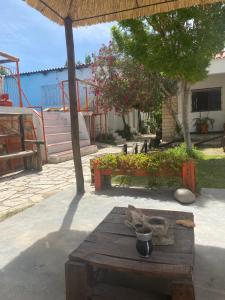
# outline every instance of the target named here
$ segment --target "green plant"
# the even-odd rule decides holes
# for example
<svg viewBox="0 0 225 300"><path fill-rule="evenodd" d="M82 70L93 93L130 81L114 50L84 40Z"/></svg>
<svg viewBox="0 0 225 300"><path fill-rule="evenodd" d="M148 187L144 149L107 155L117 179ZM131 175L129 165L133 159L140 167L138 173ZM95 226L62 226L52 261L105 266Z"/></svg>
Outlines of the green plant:
<svg viewBox="0 0 225 300"><path fill-rule="evenodd" d="M134 138L133 133L132 133L129 125L125 124L124 127L124 129L122 130L117 130L116 132L121 136L127 140L132 140Z"/></svg>
<svg viewBox="0 0 225 300"><path fill-rule="evenodd" d="M146 122L143 120L141 120L139 124L139 133L143 134L147 134L148 132L148 126L147 122Z"/></svg>
<svg viewBox="0 0 225 300"><path fill-rule="evenodd" d="M178 147L169 149L165 151L160 151L149 154L126 154L128 155L120 154L119 155L113 154L106 154L106 155L96 159L98 163L98 167L102 169L113 169L111 170L120 169L128 169L143 170L147 171L151 173L155 173L162 170L171 170L178 173L181 169L182 163L189 160L191 158L198 159L203 156L200 151L194 148L191 150L187 150L184 144L183 144Z"/></svg>
<svg viewBox="0 0 225 300"><path fill-rule="evenodd" d="M115 139L113 135L109 133L103 133L96 136L96 141L100 143L102 143L116 145Z"/></svg>
<svg viewBox="0 0 225 300"><path fill-rule="evenodd" d="M194 147L190 150L187 149L184 143L182 143L177 147L171 148L165 151L170 155L172 155L175 159L176 157L180 159L181 157L184 160L191 159L189 158L196 159L202 159L204 156L202 152L195 147Z"/></svg>
<svg viewBox="0 0 225 300"><path fill-rule="evenodd" d="M204 117L201 117L201 113L200 116L198 118L194 118L193 120L194 124L195 127L197 132L201 132L201 127L207 125L207 126L211 126L211 128L213 128L215 121L213 118L209 118L208 116Z"/></svg>

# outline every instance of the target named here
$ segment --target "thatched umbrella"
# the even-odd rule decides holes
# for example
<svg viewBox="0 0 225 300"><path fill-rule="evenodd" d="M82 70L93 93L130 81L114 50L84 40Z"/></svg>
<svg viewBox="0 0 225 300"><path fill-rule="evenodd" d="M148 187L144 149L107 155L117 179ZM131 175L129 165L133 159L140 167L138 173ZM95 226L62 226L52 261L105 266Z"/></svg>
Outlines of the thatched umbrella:
<svg viewBox="0 0 225 300"><path fill-rule="evenodd" d="M69 93L70 103L71 125L72 141L74 161L76 177L77 191L81 193L84 192L84 183L80 153L79 130L77 107L77 102L75 88L75 59L72 27L84 26L104 22L108 22L118 20L129 19L168 11L199 4L203 5L209 3L217 2L217 0L26 0L27 3L39 11L48 18L57 23L65 26L65 30L67 50Z"/></svg>

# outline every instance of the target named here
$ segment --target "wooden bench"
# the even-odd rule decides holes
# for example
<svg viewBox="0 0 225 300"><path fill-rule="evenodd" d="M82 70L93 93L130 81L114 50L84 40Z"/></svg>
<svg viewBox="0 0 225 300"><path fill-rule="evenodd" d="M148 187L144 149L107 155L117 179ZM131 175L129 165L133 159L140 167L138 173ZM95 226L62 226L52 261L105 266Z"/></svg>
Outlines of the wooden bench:
<svg viewBox="0 0 225 300"><path fill-rule="evenodd" d="M43 170L42 169L42 165L41 148L40 146L45 143L43 141L33 140L24 140L24 143L27 144L31 144L36 145L36 150L24 150L16 153L12 153L8 154L0 155L0 162L3 161L5 161L13 159L23 158L24 160L24 168L27 169L35 169L39 171Z"/></svg>

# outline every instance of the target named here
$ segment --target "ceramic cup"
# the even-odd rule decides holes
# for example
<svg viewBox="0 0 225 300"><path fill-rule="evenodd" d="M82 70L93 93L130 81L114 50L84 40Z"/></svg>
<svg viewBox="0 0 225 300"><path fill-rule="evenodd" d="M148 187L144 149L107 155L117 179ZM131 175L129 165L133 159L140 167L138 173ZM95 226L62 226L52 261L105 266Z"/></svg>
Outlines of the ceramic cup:
<svg viewBox="0 0 225 300"><path fill-rule="evenodd" d="M136 248L140 256L145 257L149 257L149 256L152 252L153 248L152 239L152 231L148 229L144 230L143 227L139 226L136 226L136 235L137 239L136 244Z"/></svg>

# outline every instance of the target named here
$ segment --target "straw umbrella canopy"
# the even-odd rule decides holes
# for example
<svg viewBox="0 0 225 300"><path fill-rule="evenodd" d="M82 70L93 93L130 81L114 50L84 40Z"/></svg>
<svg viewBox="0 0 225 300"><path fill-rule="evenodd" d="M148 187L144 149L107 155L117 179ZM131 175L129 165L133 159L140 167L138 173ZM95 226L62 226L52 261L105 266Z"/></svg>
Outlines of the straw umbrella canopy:
<svg viewBox="0 0 225 300"><path fill-rule="evenodd" d="M82 26L119 20L135 18L169 11L181 8L188 7L195 5L202 5L219 1L216 0L25 0L28 4L53 21L65 27L65 31L67 51L68 74L71 122L72 144L76 177L77 193L84 193L84 182L83 175L80 152L79 129L77 106L77 101L75 89L75 58L73 36L73 32L72 28Z"/></svg>

